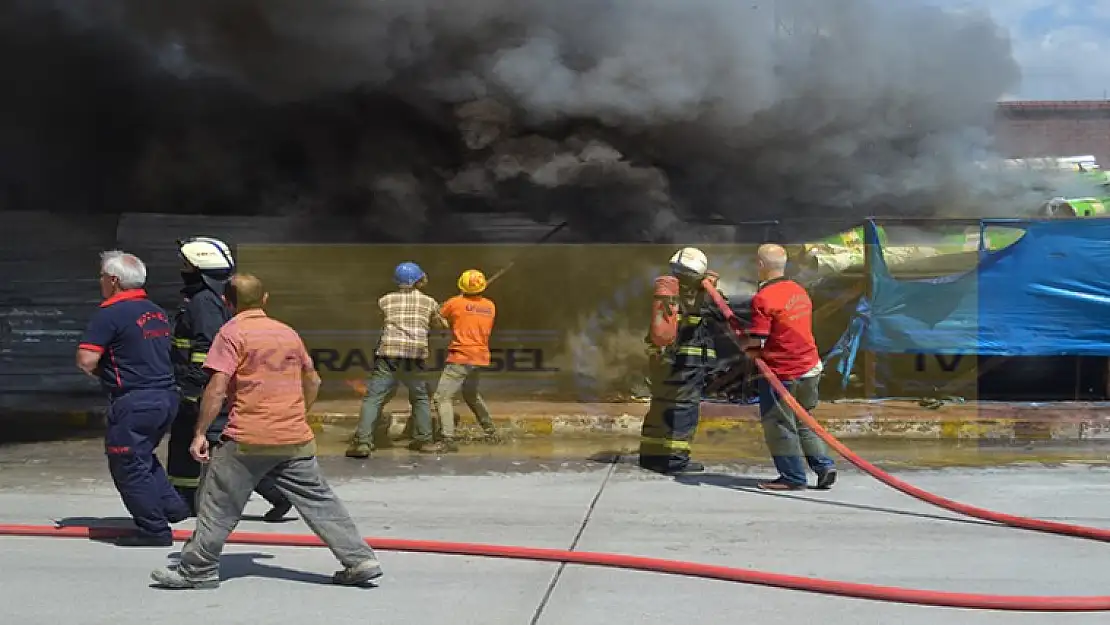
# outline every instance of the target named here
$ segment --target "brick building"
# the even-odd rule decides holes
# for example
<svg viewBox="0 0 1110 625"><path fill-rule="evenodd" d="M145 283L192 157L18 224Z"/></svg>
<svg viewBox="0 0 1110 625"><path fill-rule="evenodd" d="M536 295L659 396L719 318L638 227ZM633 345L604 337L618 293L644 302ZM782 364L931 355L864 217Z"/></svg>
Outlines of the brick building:
<svg viewBox="0 0 1110 625"><path fill-rule="evenodd" d="M1015 101L1000 103L996 118L997 145L1004 156L1011 158L1094 155L1103 169L1110 170L1110 101Z"/></svg>

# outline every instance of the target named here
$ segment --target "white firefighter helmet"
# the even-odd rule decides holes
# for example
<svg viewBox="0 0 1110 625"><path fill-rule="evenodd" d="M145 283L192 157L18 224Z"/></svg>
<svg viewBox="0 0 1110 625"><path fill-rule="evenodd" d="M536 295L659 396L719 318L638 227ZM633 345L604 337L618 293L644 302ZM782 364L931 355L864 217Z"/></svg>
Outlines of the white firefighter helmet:
<svg viewBox="0 0 1110 625"><path fill-rule="evenodd" d="M194 267L202 271L229 271L234 269L234 263L229 246L221 240L209 237L199 236L178 242L181 256L187 262Z"/></svg>
<svg viewBox="0 0 1110 625"><path fill-rule="evenodd" d="M673 274L699 278L704 278L708 269L708 259L704 252L696 248L690 247L686 247L679 250L671 257L670 262L671 269Z"/></svg>

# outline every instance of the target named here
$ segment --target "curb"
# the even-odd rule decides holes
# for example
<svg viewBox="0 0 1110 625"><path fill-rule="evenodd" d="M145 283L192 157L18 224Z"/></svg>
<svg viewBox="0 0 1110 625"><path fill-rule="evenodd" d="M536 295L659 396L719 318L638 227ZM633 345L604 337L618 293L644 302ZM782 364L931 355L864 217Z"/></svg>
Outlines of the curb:
<svg viewBox="0 0 1110 625"><path fill-rule="evenodd" d="M1039 413L1052 407L1031 406L1027 408L983 409L979 407L954 406L957 410L933 410L918 408L913 415L892 415L872 414L863 402L856 411L864 415L846 418L817 418L834 437L845 439L876 438L895 440L998 441L1077 441L1110 442L1110 408L1070 407L1063 412L1075 413L1060 415L1060 408L1049 414ZM618 405L607 406L605 410L548 414L513 414L493 418L498 428L518 436L604 437L638 437L647 404ZM754 407L713 404L703 404L698 432L703 435L762 439L762 428ZM354 428L359 415L345 411L328 411L311 414L310 421L318 427L327 426ZM408 410L390 410L393 420L392 432L400 434L409 416ZM478 429L464 409L460 433L477 433ZM1013 416L996 416L1008 412Z"/></svg>
<svg viewBox="0 0 1110 625"><path fill-rule="evenodd" d="M935 409L924 408L913 402L825 402L817 409L818 419L831 434L845 440L866 438L887 440L996 441L1110 442L1110 405L1069 403L1051 404L951 404ZM528 438L638 437L648 407L645 403L599 404L503 402L491 407L497 427L509 435ZM762 439L762 429L755 406L704 403L702 407L698 434L718 437ZM358 419L357 405L350 402L321 402L323 410L315 410L309 417L309 425L318 434L325 430L353 429ZM36 415L35 422L79 429L100 427L103 423L103 411L89 410ZM410 414L405 404L387 410L393 418L392 432L400 435ZM479 430L466 409L462 408L461 435L478 434Z"/></svg>

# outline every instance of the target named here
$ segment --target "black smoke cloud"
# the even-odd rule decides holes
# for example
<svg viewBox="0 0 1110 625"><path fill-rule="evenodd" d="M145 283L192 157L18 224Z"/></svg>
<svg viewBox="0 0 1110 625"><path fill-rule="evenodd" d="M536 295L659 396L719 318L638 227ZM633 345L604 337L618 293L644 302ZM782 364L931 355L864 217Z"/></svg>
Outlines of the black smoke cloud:
<svg viewBox="0 0 1110 625"><path fill-rule="evenodd" d="M468 208L524 210L542 219L560 215L591 236L664 240L679 232L678 221L719 217L731 220L1018 211L1014 202L1036 202L1027 186L970 166L990 153L988 131L996 101L1020 79L1007 38L985 15L948 13L910 0L748 0L192 0L8 0L0 13L0 72L6 85L0 120L0 199L7 208L345 215L364 228L399 240L431 237L448 214Z"/></svg>

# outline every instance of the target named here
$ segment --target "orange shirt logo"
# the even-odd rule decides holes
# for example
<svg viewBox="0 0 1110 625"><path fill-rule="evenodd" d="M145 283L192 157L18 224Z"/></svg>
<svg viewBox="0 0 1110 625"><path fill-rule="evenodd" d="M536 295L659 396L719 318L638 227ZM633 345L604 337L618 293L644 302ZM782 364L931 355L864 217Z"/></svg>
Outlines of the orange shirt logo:
<svg viewBox="0 0 1110 625"><path fill-rule="evenodd" d="M486 297L455 296L444 303L440 311L442 315L450 324L452 333L452 341L448 348L447 364L466 364L478 366L488 366L490 362L489 342L496 315L496 305Z"/></svg>

